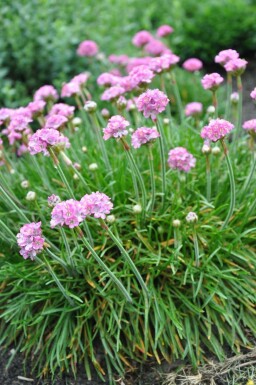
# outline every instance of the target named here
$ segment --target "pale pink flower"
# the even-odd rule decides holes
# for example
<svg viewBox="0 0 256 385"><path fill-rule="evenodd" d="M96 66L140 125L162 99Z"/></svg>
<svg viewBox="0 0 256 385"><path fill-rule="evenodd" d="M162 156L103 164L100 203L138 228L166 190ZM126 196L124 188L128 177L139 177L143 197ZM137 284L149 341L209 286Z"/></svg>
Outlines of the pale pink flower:
<svg viewBox="0 0 256 385"><path fill-rule="evenodd" d="M77 85L82 86L86 84L86 83L89 78L90 74L88 73L81 73L73 77L70 81L72 83L79 84Z"/></svg>
<svg viewBox="0 0 256 385"><path fill-rule="evenodd" d="M90 194L86 194L80 201L84 215L89 216L93 215L96 219L97 218L105 219L107 214L109 214L113 207L113 204L108 196L103 193L98 192L94 192Z"/></svg>
<svg viewBox="0 0 256 385"><path fill-rule="evenodd" d="M0 108L0 125L8 123L6 124L8 124L10 118L15 110L8 108Z"/></svg>
<svg viewBox="0 0 256 385"><path fill-rule="evenodd" d="M102 73L97 79L97 81L98 85L106 87L108 87L116 85L118 82L118 77L110 73Z"/></svg>
<svg viewBox="0 0 256 385"><path fill-rule="evenodd" d="M117 138L125 136L128 134L128 130L126 128L130 123L121 116L119 115L115 115L110 118L108 122L107 127L103 129L104 136L103 137L104 140L107 140L112 137Z"/></svg>
<svg viewBox="0 0 256 385"><path fill-rule="evenodd" d="M121 55L115 55L113 54L108 57L108 58L110 62L118 65L124 66L128 64L129 58L128 56L123 54Z"/></svg>
<svg viewBox="0 0 256 385"><path fill-rule="evenodd" d="M56 115L60 115L65 117L69 119L73 117L75 109L75 107L73 106L68 105L64 103L58 103L54 105L53 106L50 111L48 115L49 116Z"/></svg>
<svg viewBox="0 0 256 385"><path fill-rule="evenodd" d="M43 128L46 129L60 129L64 127L64 126L68 121L68 119L64 116L54 114L56 115L50 115L50 116L46 118L45 124Z"/></svg>
<svg viewBox="0 0 256 385"><path fill-rule="evenodd" d="M57 225L64 226L64 225L70 227L68 228L73 228L79 226L79 225L85 218L84 211L80 202L73 199L70 199L56 204L52 211L50 224L52 229L53 228L57 226Z"/></svg>
<svg viewBox="0 0 256 385"><path fill-rule="evenodd" d="M144 144L146 144L154 140L160 136L159 132L155 128L143 127L139 127L132 135L132 146L135 148L139 148Z"/></svg>
<svg viewBox="0 0 256 385"><path fill-rule="evenodd" d="M228 135L231 130L233 130L234 126L233 124L226 120L217 118L218 119L212 119L207 126L204 126L201 132L201 136L203 139L207 139L214 142L224 138L227 134Z"/></svg>
<svg viewBox="0 0 256 385"><path fill-rule="evenodd" d="M113 86L105 90L101 96L101 100L108 101L115 99L122 95L124 92L125 94L125 89L122 87L118 85L117 86Z"/></svg>
<svg viewBox="0 0 256 385"><path fill-rule="evenodd" d="M179 62L180 58L176 55L172 53L170 54L164 54L161 56L153 58L151 58L148 65L151 70L157 73L161 73L161 72L169 70Z"/></svg>
<svg viewBox="0 0 256 385"><path fill-rule="evenodd" d="M219 54L215 56L215 62L220 64L224 66L225 64L231 60L240 58L239 57L239 53L235 50L231 49L226 49L228 50L223 50L218 53Z"/></svg>
<svg viewBox="0 0 256 385"><path fill-rule="evenodd" d="M125 92L129 92L135 89L137 85L135 79L129 75L128 76L124 76L119 78L118 81L118 85L125 89ZM137 68L136 66L134 69Z"/></svg>
<svg viewBox="0 0 256 385"><path fill-rule="evenodd" d="M29 139L28 148L31 155L34 155L41 152L45 155L49 157L49 153L48 149L51 147L56 147L62 149L70 147L70 143L68 139L68 138L63 135L58 131L54 129L47 129L43 128L36 131Z"/></svg>
<svg viewBox="0 0 256 385"><path fill-rule="evenodd" d="M171 26L167 25L164 25L160 26L157 30L156 36L157 35L159 37L164 37L170 35L174 30Z"/></svg>
<svg viewBox="0 0 256 385"><path fill-rule="evenodd" d="M166 52L168 48L163 42L155 39L153 39L147 43L144 48L147 53L153 56L158 56L162 54L166 53Z"/></svg>
<svg viewBox="0 0 256 385"><path fill-rule="evenodd" d="M203 107L202 103L198 102L191 102L193 103L188 103L185 107L185 115L187 116L191 116L200 115L202 113Z"/></svg>
<svg viewBox="0 0 256 385"><path fill-rule="evenodd" d="M242 127L247 131L250 131L256 133L256 119L252 119L244 122Z"/></svg>
<svg viewBox="0 0 256 385"><path fill-rule="evenodd" d="M64 83L62 87L61 93L61 97L69 97L80 94L81 91L80 88L79 84L72 82L68 82L70 83Z"/></svg>
<svg viewBox="0 0 256 385"><path fill-rule="evenodd" d="M223 76L222 78L218 73L211 73L213 74L208 74L203 77L201 81L202 85L204 89L208 89L214 91L215 91L224 80Z"/></svg>
<svg viewBox="0 0 256 385"><path fill-rule="evenodd" d="M139 111L143 112L144 117L148 118L149 116L153 120L155 120L157 115L165 110L166 107L169 101L167 97L163 92L158 89L152 89L154 90L149 89L138 97L136 101L136 105Z"/></svg>
<svg viewBox="0 0 256 385"><path fill-rule="evenodd" d="M28 147L27 145L23 143L23 144L20 145L17 150L17 156L19 157L23 155L23 154L28 152Z"/></svg>
<svg viewBox="0 0 256 385"><path fill-rule="evenodd" d="M230 99L233 104L237 104L239 100L239 93L237 92L233 92L232 94L231 92Z"/></svg>
<svg viewBox="0 0 256 385"><path fill-rule="evenodd" d="M202 61L196 58L191 58L189 59L188 59L183 63L182 67L186 70L190 72L200 71L198 70L202 69L203 65Z"/></svg>
<svg viewBox="0 0 256 385"><path fill-rule="evenodd" d="M34 95L34 101L42 100L49 101L53 101L58 99L58 93L56 89L51 85L44 85L37 90Z"/></svg>
<svg viewBox="0 0 256 385"><path fill-rule="evenodd" d="M151 40L153 39L153 37L148 31L142 30L135 34L132 40L132 42L135 46L140 47L144 46L146 44Z"/></svg>
<svg viewBox="0 0 256 385"><path fill-rule="evenodd" d="M135 86L139 86L139 85L151 83L151 82L155 75L154 74L148 67L149 66L142 65L134 68L129 74L130 80L131 78L131 83Z"/></svg>
<svg viewBox="0 0 256 385"><path fill-rule="evenodd" d="M41 224L41 222L31 222L33 223L26 224L20 228L20 232L17 235L17 242L20 248L20 253L23 257L25 259L29 258L34 261L36 255L42 252L45 240L42 235Z"/></svg>
<svg viewBox="0 0 256 385"><path fill-rule="evenodd" d="M224 66L225 70L233 75L237 76L242 74L245 70L248 63L245 59L242 59L238 58L236 59L232 59L227 62Z"/></svg>
<svg viewBox="0 0 256 385"><path fill-rule="evenodd" d="M33 117L36 117L42 114L46 105L46 104L45 100L36 100L38 101L33 101L29 103L27 107Z"/></svg>
<svg viewBox="0 0 256 385"><path fill-rule="evenodd" d="M148 65L150 61L152 58L150 56L146 56L146 57L130 58L128 63L126 67L127 74L128 73L129 73L136 67L142 65Z"/></svg>
<svg viewBox="0 0 256 385"><path fill-rule="evenodd" d="M91 57L96 56L99 50L97 45L94 41L90 40L85 40L79 44L77 51L77 54L80 56L84 56Z"/></svg>
<svg viewBox="0 0 256 385"><path fill-rule="evenodd" d="M49 196L47 200L49 208L50 207L55 207L58 203L62 202L61 201L60 197L54 194L50 195L52 196Z"/></svg>
<svg viewBox="0 0 256 385"><path fill-rule="evenodd" d="M169 151L168 156L168 164L170 168L175 169L186 172L189 172L191 168L194 168L196 164L196 160L192 154L188 152L186 148L181 147L177 147Z"/></svg>
<svg viewBox="0 0 256 385"><path fill-rule="evenodd" d="M256 100L256 86L254 89L250 94L251 98L254 100Z"/></svg>

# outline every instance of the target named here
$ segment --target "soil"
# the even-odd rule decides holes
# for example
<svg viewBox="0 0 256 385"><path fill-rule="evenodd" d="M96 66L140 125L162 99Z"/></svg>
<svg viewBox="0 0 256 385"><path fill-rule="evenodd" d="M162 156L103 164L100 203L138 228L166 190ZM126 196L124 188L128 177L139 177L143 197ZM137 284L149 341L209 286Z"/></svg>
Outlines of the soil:
<svg viewBox="0 0 256 385"><path fill-rule="evenodd" d="M17 354L14 359L8 371L5 370L7 364L10 357L8 354L3 354L0 349L0 384L3 385L65 385L109 385L108 382L103 382L98 380L96 375L91 381L88 381L83 369L78 370L78 374L76 380L70 375L66 375L61 378L57 376L54 380L50 379L46 380L38 380L32 373L30 365L28 365L24 369L22 354ZM128 375L126 379L117 383L117 385L162 385L162 374L167 373L174 369L174 367L164 362L161 366L156 366L153 364L148 364L138 369L135 373ZM242 78L244 90L243 107L243 121L256 118L256 110L250 97L250 93L256 86L256 61L255 58L250 60L246 71ZM220 72L219 67L217 68L213 68L214 71ZM23 376L27 379L22 379Z"/></svg>

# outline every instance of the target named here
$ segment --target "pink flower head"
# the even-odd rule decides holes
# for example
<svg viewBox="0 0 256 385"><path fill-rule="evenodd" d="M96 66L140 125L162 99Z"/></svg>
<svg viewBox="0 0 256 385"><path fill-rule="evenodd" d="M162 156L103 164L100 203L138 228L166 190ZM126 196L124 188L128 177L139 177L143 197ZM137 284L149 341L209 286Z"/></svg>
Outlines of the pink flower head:
<svg viewBox="0 0 256 385"><path fill-rule="evenodd" d="M144 48L147 53L153 56L158 56L165 53L167 50L168 49L165 44L161 41L154 39L153 39L147 43Z"/></svg>
<svg viewBox="0 0 256 385"><path fill-rule="evenodd" d="M224 66L225 70L233 75L237 76L242 74L245 70L248 63L247 61L243 59L237 58L238 59L233 59L227 62Z"/></svg>
<svg viewBox="0 0 256 385"><path fill-rule="evenodd" d="M64 116L54 114L56 115L51 115L48 117L47 117L44 128L47 129L59 129L63 128L63 127L68 121L68 119Z"/></svg>
<svg viewBox="0 0 256 385"><path fill-rule="evenodd" d="M203 107L202 103L198 102L193 102L188 104L187 104L185 108L185 115L187 116L191 116L200 115L202 113Z"/></svg>
<svg viewBox="0 0 256 385"><path fill-rule="evenodd" d="M23 257L25 259L29 258L34 261L36 255L40 253L43 249L44 242L44 238L42 237L41 222L31 222L33 223L26 224L20 228L20 232L17 235L17 242L20 248L20 253Z"/></svg>
<svg viewBox="0 0 256 385"><path fill-rule="evenodd" d="M20 145L17 150L17 156L19 157L23 155L23 154L28 152L28 147L27 145L23 143L23 144Z"/></svg>
<svg viewBox="0 0 256 385"><path fill-rule="evenodd" d="M149 62L152 58L149 56L145 56L147 57L138 57L130 58L128 63L126 67L127 74L128 73L129 73L136 67L141 65L145 65L148 66Z"/></svg>
<svg viewBox="0 0 256 385"><path fill-rule="evenodd" d="M126 128L130 123L121 116L119 115L115 115L110 118L108 122L107 127L103 129L104 136L103 137L104 140L107 140L112 137L117 138L125 136L128 134L128 130Z"/></svg>
<svg viewBox="0 0 256 385"><path fill-rule="evenodd" d="M81 56L93 57L94 56L98 53L98 49L99 50L97 45L94 41L90 40L86 40L82 42L81 42L78 47L77 52L78 55Z"/></svg>
<svg viewBox="0 0 256 385"><path fill-rule="evenodd" d="M140 47L144 46L146 44L151 40L153 39L153 37L148 31L142 30L135 34L132 40L132 42L135 46Z"/></svg>
<svg viewBox="0 0 256 385"><path fill-rule="evenodd" d="M35 92L34 97L34 101L43 100L47 102L48 101L52 101L57 100L59 96L58 95L57 91L53 86L49 85L44 85Z"/></svg>
<svg viewBox="0 0 256 385"><path fill-rule="evenodd" d="M70 199L56 204L52 211L50 224L52 228L56 227L57 225L64 226L64 225L70 227L68 228L73 228L79 225L85 218L84 212L82 206L80 202L73 199Z"/></svg>
<svg viewBox="0 0 256 385"><path fill-rule="evenodd" d="M74 83L80 86L81 86L85 85L87 81L89 78L90 74L88 73L81 73L77 75L70 80L71 83Z"/></svg>
<svg viewBox="0 0 256 385"><path fill-rule="evenodd" d="M175 65L179 62L180 58L176 55L172 53L168 54L164 54L161 56L153 58L151 58L148 65L151 70L157 73L161 73L161 72L169 70Z"/></svg>
<svg viewBox="0 0 256 385"><path fill-rule="evenodd" d="M215 62L220 64L224 66L227 63L231 60L240 58L239 57L239 55L237 51L232 49L229 49L221 51L215 57Z"/></svg>
<svg viewBox="0 0 256 385"><path fill-rule="evenodd" d="M201 136L203 139L207 139L214 142L224 138L234 127L234 125L228 121L223 119L212 119L207 126L203 127L202 131L201 132Z"/></svg>
<svg viewBox="0 0 256 385"><path fill-rule="evenodd" d="M191 58L189 59L188 59L183 63L182 67L186 70L190 72L200 71L198 70L202 69L203 65L202 61L196 58Z"/></svg>
<svg viewBox="0 0 256 385"><path fill-rule="evenodd" d="M164 37L170 35L174 30L171 26L167 25L164 25L160 26L157 30L156 36L157 35L159 37Z"/></svg>
<svg viewBox="0 0 256 385"><path fill-rule="evenodd" d="M222 82L224 81L223 77L222 77L217 73L211 73L213 74L208 74L203 77L201 81L202 84L204 89L208 89L213 91L217 90L217 89Z"/></svg>
<svg viewBox="0 0 256 385"><path fill-rule="evenodd" d="M80 87L78 83L70 82L68 83L64 83L62 87L61 93L61 97L69 97L80 94L81 90L80 91Z"/></svg>
<svg viewBox="0 0 256 385"><path fill-rule="evenodd" d="M250 94L251 98L254 100L256 100L256 86L254 89Z"/></svg>
<svg viewBox="0 0 256 385"><path fill-rule="evenodd" d="M61 202L61 201L60 197L54 194L50 195L52 196L49 196L47 200L49 208L50 207L54 207Z"/></svg>
<svg viewBox="0 0 256 385"><path fill-rule="evenodd" d="M27 137L32 133L31 129L28 124L32 122L32 115L30 110L26 106L25 108L21 107L13 111L13 112L10 119L9 125L8 125L6 130L2 132L8 136L9 143L12 145L17 141L21 141Z"/></svg>
<svg viewBox="0 0 256 385"><path fill-rule="evenodd" d="M118 81L118 77L110 73L102 73L97 79L97 84L101 86L108 87L116 85Z"/></svg>
<svg viewBox="0 0 256 385"><path fill-rule="evenodd" d="M181 147L177 147L169 151L168 156L168 164L170 168L175 169L186 172L189 172L191 168L195 168L196 160L192 154L188 152L186 148Z"/></svg>
<svg viewBox="0 0 256 385"><path fill-rule="evenodd" d="M125 89L122 87L118 85L117 86L113 86L105 90L101 96L101 100L110 101L115 99L122 95L124 92L125 94Z"/></svg>
<svg viewBox="0 0 256 385"><path fill-rule="evenodd" d="M140 127L132 134L132 146L135 148L139 148L144 144L146 144L154 140L160 136L160 135L156 128Z"/></svg>
<svg viewBox="0 0 256 385"><path fill-rule="evenodd" d="M42 114L46 104L47 103L43 100L36 100L38 101L33 101L29 103L27 107L33 117L36 117Z"/></svg>
<svg viewBox="0 0 256 385"><path fill-rule="evenodd" d="M136 101L136 105L139 111L143 112L144 117L148 118L149 116L153 120L155 120L157 115L165 110L166 107L169 101L167 97L163 92L158 89L149 89L138 97Z"/></svg>
<svg viewBox="0 0 256 385"><path fill-rule="evenodd" d="M42 152L44 155L49 156L49 150L48 152L49 147L56 147L62 149L70 147L70 143L68 139L68 138L63 135L58 131L54 129L48 129L44 128L36 131L29 139L28 148L31 155L34 155L38 153Z"/></svg>
<svg viewBox="0 0 256 385"><path fill-rule="evenodd" d="M112 63L123 66L127 65L128 61L129 61L129 57L128 56L123 54L121 55L115 55L113 54L108 57L108 60Z"/></svg>
<svg viewBox="0 0 256 385"><path fill-rule="evenodd" d="M89 216L93 215L96 219L97 218L105 219L107 213L108 215L113 208L113 204L108 196L103 193L98 192L94 192L90 194L86 194L80 201L83 211L85 216Z"/></svg>
<svg viewBox="0 0 256 385"><path fill-rule="evenodd" d="M129 74L129 76L133 85L135 86L139 86L143 84L146 84L151 83L151 82L154 77L154 73L147 67L149 66L142 65L140 66L138 66L131 70L131 71Z"/></svg>
<svg viewBox="0 0 256 385"><path fill-rule="evenodd" d="M64 103L58 103L54 105L53 106L48 115L48 116L59 115L65 117L69 119L73 117L75 109L75 107L73 106L68 105Z"/></svg>
<svg viewBox="0 0 256 385"><path fill-rule="evenodd" d="M0 108L0 124L1 126L4 122L5 124L9 122L9 120L12 115L14 111L13 109L5 108Z"/></svg>
<svg viewBox="0 0 256 385"><path fill-rule="evenodd" d="M256 119L250 119L252 120L245 121L242 127L247 131L251 132L252 133L256 133Z"/></svg>

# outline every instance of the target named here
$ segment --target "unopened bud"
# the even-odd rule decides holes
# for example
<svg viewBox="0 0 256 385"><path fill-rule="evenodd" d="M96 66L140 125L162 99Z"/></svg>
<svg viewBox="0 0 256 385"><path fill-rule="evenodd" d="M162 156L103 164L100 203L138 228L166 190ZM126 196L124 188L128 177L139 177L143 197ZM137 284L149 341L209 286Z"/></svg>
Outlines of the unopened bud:
<svg viewBox="0 0 256 385"><path fill-rule="evenodd" d="M82 167L81 166L79 163L74 163L74 165L73 165L75 169L80 170L81 170Z"/></svg>
<svg viewBox="0 0 256 385"><path fill-rule="evenodd" d="M219 147L218 146L214 146L212 149L212 153L213 155L217 155L220 154L221 151Z"/></svg>
<svg viewBox="0 0 256 385"><path fill-rule="evenodd" d="M213 106L209 106L207 109L207 113L210 115L214 114L215 112L215 107Z"/></svg>
<svg viewBox="0 0 256 385"><path fill-rule="evenodd" d="M81 118L77 117L76 117L72 119L72 122L74 126L79 126L82 122Z"/></svg>
<svg viewBox="0 0 256 385"><path fill-rule="evenodd" d="M230 99L233 104L237 104L239 100L239 96L238 92L233 92L230 97Z"/></svg>
<svg viewBox="0 0 256 385"><path fill-rule="evenodd" d="M101 110L101 115L104 117L102 118L108 119L110 117L110 113L108 109L105 108Z"/></svg>
<svg viewBox="0 0 256 385"><path fill-rule="evenodd" d="M29 186L29 181L27 180L25 180L21 182L21 187L25 189L27 189Z"/></svg>
<svg viewBox="0 0 256 385"><path fill-rule="evenodd" d="M85 111L89 113L95 112L97 108L97 103L91 100L90 101L86 101L84 107Z"/></svg>
<svg viewBox="0 0 256 385"><path fill-rule="evenodd" d="M94 171L98 169L98 164L97 163L93 163L88 166L88 167L90 171Z"/></svg>
<svg viewBox="0 0 256 385"><path fill-rule="evenodd" d="M177 228L181 226L181 221L178 219L174 219L172 223L174 228L175 226Z"/></svg>
<svg viewBox="0 0 256 385"><path fill-rule="evenodd" d="M187 216L186 217L186 221L189 223L194 223L198 221L198 217L196 213L194 212L189 212Z"/></svg>
<svg viewBox="0 0 256 385"><path fill-rule="evenodd" d="M170 123L170 119L168 118L164 118L163 121L164 126L165 125L169 125Z"/></svg>
<svg viewBox="0 0 256 385"><path fill-rule="evenodd" d="M88 147L84 146L83 145L82 150L85 154L87 152L87 148Z"/></svg>
<svg viewBox="0 0 256 385"><path fill-rule="evenodd" d="M29 191L26 196L26 200L29 201L34 201L36 198L36 193L33 191Z"/></svg>
<svg viewBox="0 0 256 385"><path fill-rule="evenodd" d="M134 205L133 208L133 212L137 214L141 213L142 212L142 208L141 205L137 204L138 205Z"/></svg>
<svg viewBox="0 0 256 385"><path fill-rule="evenodd" d="M74 174L73 177L74 180L78 180L79 178L77 174Z"/></svg>
<svg viewBox="0 0 256 385"><path fill-rule="evenodd" d="M205 144L203 145L201 150L203 154L207 155L211 153L211 147L207 144Z"/></svg>
<svg viewBox="0 0 256 385"><path fill-rule="evenodd" d="M113 215L109 215L105 217L107 218L106 219L107 223L111 224L115 222L116 220L115 216Z"/></svg>
<svg viewBox="0 0 256 385"><path fill-rule="evenodd" d="M126 101L125 97L121 96L117 99L116 104L118 109L122 109L126 108L127 104L127 99Z"/></svg>

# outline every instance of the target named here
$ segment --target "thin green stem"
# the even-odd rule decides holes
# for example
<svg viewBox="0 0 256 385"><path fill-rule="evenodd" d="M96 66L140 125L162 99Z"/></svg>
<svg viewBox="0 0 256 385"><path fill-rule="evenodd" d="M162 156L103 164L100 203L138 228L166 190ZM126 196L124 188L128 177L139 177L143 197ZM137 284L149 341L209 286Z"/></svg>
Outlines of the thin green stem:
<svg viewBox="0 0 256 385"><path fill-rule="evenodd" d="M44 250L48 253L51 258L57 262L65 269L68 274L70 274L70 270L69 272L68 267L64 261L53 253L47 246Z"/></svg>
<svg viewBox="0 0 256 385"><path fill-rule="evenodd" d="M73 164L72 163L71 167L75 173L78 177L81 182L85 188L86 192L89 193L91 192L91 190L84 178L80 172L75 168Z"/></svg>
<svg viewBox="0 0 256 385"><path fill-rule="evenodd" d="M153 156L152 147L150 143L148 146L148 157L150 173L151 189L151 199L150 212L150 216L151 216L153 209L154 211L155 197L155 184L154 167L154 160Z"/></svg>
<svg viewBox="0 0 256 385"><path fill-rule="evenodd" d="M183 107L181 98L179 90L176 79L174 71L171 71L171 76L174 93L177 104L180 121L182 124L184 121L184 109Z"/></svg>
<svg viewBox="0 0 256 385"><path fill-rule="evenodd" d="M226 161L228 169L230 184L230 194L231 192L230 199L230 204L227 216L222 226L222 229L224 229L227 225L233 213L235 206L235 182L233 170L231 162L229 157L227 148L225 143L223 138L223 140L221 140L221 144L223 148Z"/></svg>
<svg viewBox="0 0 256 385"><path fill-rule="evenodd" d="M254 175L256 166L256 154L254 151L252 154L252 159L251 168L241 192L241 197L243 197L250 185L252 179Z"/></svg>
<svg viewBox="0 0 256 385"><path fill-rule="evenodd" d="M195 257L196 267L199 267L200 263L199 261L200 257L199 252L199 248L197 235L195 227L193 225L193 241L194 245Z"/></svg>
<svg viewBox="0 0 256 385"><path fill-rule="evenodd" d="M1 226L6 232L8 234L9 240L12 239L16 244L17 240L16 237L7 225L0 219L0 224Z"/></svg>
<svg viewBox="0 0 256 385"><path fill-rule="evenodd" d="M0 190L7 201L11 207L15 208L14 209L20 216L25 222L30 222L28 218L15 203L7 193L4 188L0 185Z"/></svg>
<svg viewBox="0 0 256 385"><path fill-rule="evenodd" d="M238 105L238 111L237 115L236 128L234 141L233 145L234 151L235 153L237 146L240 134L241 134L242 126L242 113L243 95L243 88L242 83L241 76L237 76L237 87L239 96Z"/></svg>
<svg viewBox="0 0 256 385"><path fill-rule="evenodd" d="M90 114L92 121L95 126L95 130L98 143L100 149L102 153L103 159L106 167L109 173L112 174L112 170L107 153L105 144L101 133L101 128L96 114L95 112Z"/></svg>
<svg viewBox="0 0 256 385"><path fill-rule="evenodd" d="M210 161L209 156L210 155L206 154L206 181L207 185L206 194L207 201L210 202L211 196L211 176Z"/></svg>
<svg viewBox="0 0 256 385"><path fill-rule="evenodd" d="M116 285L119 289L126 299L127 301L132 303L132 299L130 295L127 291L123 285L116 277L97 254L86 238L79 233L78 234L80 237L85 246L91 253L94 258L105 272L106 272L111 279Z"/></svg>
<svg viewBox="0 0 256 385"><path fill-rule="evenodd" d="M227 96L225 111L225 119L229 119L231 103L232 85L232 77L231 73L228 72L227 75Z"/></svg>
<svg viewBox="0 0 256 385"><path fill-rule="evenodd" d="M166 161L164 151L164 145L165 141L164 130L158 118L157 122L157 126L160 133L159 142L160 152L161 164L162 182L162 207L164 208L165 203L166 185Z"/></svg>
<svg viewBox="0 0 256 385"><path fill-rule="evenodd" d="M67 239L66 234L62 226L60 226L60 231L65 247L67 255L67 260L69 264L72 268L73 269L75 269L74 263L72 258L71 255L71 251L68 240Z"/></svg>

